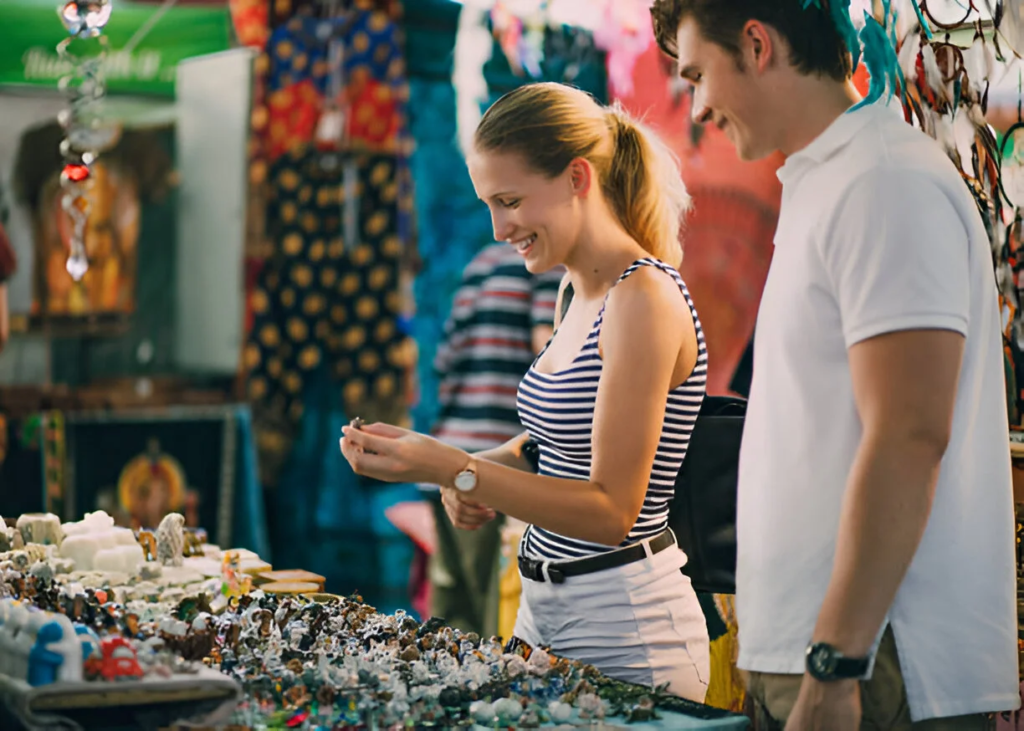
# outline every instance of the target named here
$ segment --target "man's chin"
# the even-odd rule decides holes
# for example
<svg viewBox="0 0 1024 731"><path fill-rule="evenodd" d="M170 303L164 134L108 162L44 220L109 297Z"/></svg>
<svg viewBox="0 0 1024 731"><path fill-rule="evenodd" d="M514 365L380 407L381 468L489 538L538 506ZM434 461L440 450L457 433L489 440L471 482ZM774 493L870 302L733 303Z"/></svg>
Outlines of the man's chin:
<svg viewBox="0 0 1024 731"><path fill-rule="evenodd" d="M764 149L750 145L742 144L735 146L738 158L744 162L755 162L769 157L773 151L768 149Z"/></svg>

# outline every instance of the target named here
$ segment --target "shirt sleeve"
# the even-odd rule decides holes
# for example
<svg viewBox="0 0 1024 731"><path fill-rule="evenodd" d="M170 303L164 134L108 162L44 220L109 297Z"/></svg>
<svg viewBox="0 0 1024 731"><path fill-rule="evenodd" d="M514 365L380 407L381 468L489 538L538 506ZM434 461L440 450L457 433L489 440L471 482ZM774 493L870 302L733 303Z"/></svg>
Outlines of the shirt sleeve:
<svg viewBox="0 0 1024 731"><path fill-rule="evenodd" d="M543 326L553 326L555 318L555 311L558 292L560 284L565 272L560 266L555 269L533 276L531 282L531 323L532 327Z"/></svg>
<svg viewBox="0 0 1024 731"><path fill-rule="evenodd" d="M6 282L12 277L16 270L17 264L16 255L4 228L0 224L0 285Z"/></svg>
<svg viewBox="0 0 1024 731"><path fill-rule="evenodd" d="M846 346L889 332L914 329L946 329L966 335L970 308L970 237L957 202L925 172L880 169L865 174L851 186L819 245L824 266L837 300Z"/></svg>

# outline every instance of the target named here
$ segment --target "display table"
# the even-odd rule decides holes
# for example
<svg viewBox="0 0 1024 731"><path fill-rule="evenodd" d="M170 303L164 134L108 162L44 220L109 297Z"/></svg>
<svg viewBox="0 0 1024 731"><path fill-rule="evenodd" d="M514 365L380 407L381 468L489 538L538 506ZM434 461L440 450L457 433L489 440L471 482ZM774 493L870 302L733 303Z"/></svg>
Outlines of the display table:
<svg viewBox="0 0 1024 731"><path fill-rule="evenodd" d="M185 721L206 725L221 723L229 717L241 694L241 686L221 673L207 669L202 669L192 678L169 679L147 678L100 685L93 683L57 683L36 688L0 675L0 699L3 703L0 725L5 731L47 731L51 729L93 729L107 731L119 729L158 728Z"/></svg>
<svg viewBox="0 0 1024 731"><path fill-rule="evenodd" d="M402 610L382 613L356 595L345 597L322 592L323 577L302 570L274 568L250 550L222 548L202 541L206 531L186 530L182 514L167 514L152 533L117 526L111 516L100 511L64 524L54 514L24 514L0 528L0 729L156 729L183 724L232 729L445 728L539 728L746 729L747 718L668 695L665 691L614 681L590 666L553 655L542 648L504 647L500 640L458 631L436 617L422 622Z"/></svg>

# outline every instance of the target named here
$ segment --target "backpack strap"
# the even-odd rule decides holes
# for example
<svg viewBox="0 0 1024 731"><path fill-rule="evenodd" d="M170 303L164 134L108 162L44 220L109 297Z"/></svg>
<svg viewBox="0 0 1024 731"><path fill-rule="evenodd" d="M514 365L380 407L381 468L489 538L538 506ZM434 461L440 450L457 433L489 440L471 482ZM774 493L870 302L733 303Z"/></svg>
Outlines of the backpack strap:
<svg viewBox="0 0 1024 731"><path fill-rule="evenodd" d="M563 321L566 315L574 295L574 289L572 283L568 282L562 293L562 298L559 315L559 322Z"/></svg>

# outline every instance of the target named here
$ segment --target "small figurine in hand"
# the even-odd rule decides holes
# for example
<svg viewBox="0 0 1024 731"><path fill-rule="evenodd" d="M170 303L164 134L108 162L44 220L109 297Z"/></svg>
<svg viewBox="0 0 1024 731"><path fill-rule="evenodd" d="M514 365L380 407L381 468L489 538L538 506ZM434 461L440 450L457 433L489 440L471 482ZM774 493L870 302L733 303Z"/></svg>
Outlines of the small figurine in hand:
<svg viewBox="0 0 1024 731"><path fill-rule="evenodd" d="M177 513L170 513L163 518L157 530L157 559L162 565L179 567L183 565L184 535L184 517Z"/></svg>

